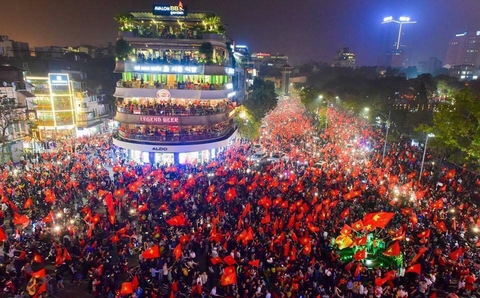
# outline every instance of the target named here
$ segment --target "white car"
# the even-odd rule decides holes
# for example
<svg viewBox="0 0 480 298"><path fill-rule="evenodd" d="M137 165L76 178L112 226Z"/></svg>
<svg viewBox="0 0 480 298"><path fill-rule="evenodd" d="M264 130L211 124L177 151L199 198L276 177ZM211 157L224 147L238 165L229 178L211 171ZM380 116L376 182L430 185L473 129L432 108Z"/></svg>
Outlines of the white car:
<svg viewBox="0 0 480 298"><path fill-rule="evenodd" d="M259 151L250 156L249 160L254 162L259 163L264 160L265 160L267 156L265 152L261 151Z"/></svg>
<svg viewBox="0 0 480 298"><path fill-rule="evenodd" d="M283 160L283 158L285 154L276 152L274 153L273 153L266 159L270 162L276 162L282 160Z"/></svg>

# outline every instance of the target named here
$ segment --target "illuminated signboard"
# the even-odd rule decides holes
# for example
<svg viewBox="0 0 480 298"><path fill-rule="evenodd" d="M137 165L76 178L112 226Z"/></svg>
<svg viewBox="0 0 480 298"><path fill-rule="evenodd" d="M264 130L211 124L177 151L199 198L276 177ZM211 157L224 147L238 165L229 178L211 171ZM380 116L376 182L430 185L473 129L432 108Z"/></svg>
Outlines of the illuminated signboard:
<svg viewBox="0 0 480 298"><path fill-rule="evenodd" d="M139 119L141 123L145 123L162 124L178 124L179 122L179 118L177 117L154 116L140 116Z"/></svg>
<svg viewBox="0 0 480 298"><path fill-rule="evenodd" d="M186 6L185 8L180 0L178 5L153 5L153 13L154 15L175 16L185 16L187 15Z"/></svg>
<svg viewBox="0 0 480 298"><path fill-rule="evenodd" d="M49 76L49 83L52 85L69 85L69 78L68 74L56 74L50 73Z"/></svg>
<svg viewBox="0 0 480 298"><path fill-rule="evenodd" d="M183 66L151 65L134 65L131 71L144 72L170 73L190 73L194 74L201 73L204 69L198 66ZM129 69L125 69L126 71L130 71Z"/></svg>

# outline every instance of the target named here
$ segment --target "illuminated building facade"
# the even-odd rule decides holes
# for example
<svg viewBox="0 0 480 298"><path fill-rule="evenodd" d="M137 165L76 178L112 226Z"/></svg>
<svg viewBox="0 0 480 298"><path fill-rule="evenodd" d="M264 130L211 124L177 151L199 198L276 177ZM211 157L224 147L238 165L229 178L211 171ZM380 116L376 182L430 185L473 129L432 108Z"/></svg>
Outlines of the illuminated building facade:
<svg viewBox="0 0 480 298"><path fill-rule="evenodd" d="M469 66L480 67L480 30L475 32L467 32L456 34L454 38L450 40L447 51L445 63L448 68L461 65L465 66Z"/></svg>
<svg viewBox="0 0 480 298"><path fill-rule="evenodd" d="M351 52L350 52L349 48L343 48L337 51L332 67L342 67L355 68L356 66L355 54Z"/></svg>
<svg viewBox="0 0 480 298"><path fill-rule="evenodd" d="M29 109L35 110L36 116L36 122L38 129L39 139L55 139L65 137L76 137L98 133L105 131L105 124L106 120L110 114L109 106L100 102L97 96L93 91L86 89L81 81L71 79L78 74L74 73L57 72L59 73L50 73L46 76L27 76L26 81L28 85L27 88L35 96L27 102Z"/></svg>
<svg viewBox="0 0 480 298"><path fill-rule="evenodd" d="M416 24L416 21L412 21L409 17L402 16L396 19L391 16L384 18L382 23L383 27L383 31L380 48L382 49L379 57L378 66L396 67L399 68L408 66L408 50L405 33L406 31L405 25Z"/></svg>
<svg viewBox="0 0 480 298"><path fill-rule="evenodd" d="M133 12L127 14L129 21L121 23L118 43L123 42L128 50L123 57L117 57L116 72L122 74L114 95L117 99L117 109L115 118L119 130L114 134L113 143L126 151L130 158L139 162L155 164L170 164L203 162L213 158L222 150L232 142L236 135L236 129L233 118L238 86L244 86L245 79L239 80L233 56L233 49L223 32L223 27L218 17L202 12L189 12L180 4L175 6L163 5L155 5L151 11Z"/></svg>

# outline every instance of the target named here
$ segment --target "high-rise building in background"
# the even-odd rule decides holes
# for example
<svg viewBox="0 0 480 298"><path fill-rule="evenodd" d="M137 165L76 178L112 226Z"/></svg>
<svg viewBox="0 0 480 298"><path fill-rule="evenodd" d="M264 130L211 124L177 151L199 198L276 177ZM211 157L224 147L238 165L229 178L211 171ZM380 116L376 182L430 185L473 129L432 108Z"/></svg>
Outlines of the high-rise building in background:
<svg viewBox="0 0 480 298"><path fill-rule="evenodd" d="M236 136L234 100L239 100L237 92L246 82L243 70L236 68L233 42L226 37L224 27L220 22L220 18L205 12L188 11L181 3L177 5L155 5L152 11L132 12L122 19L116 49L122 48L123 52L117 51L117 60L115 72L121 73L122 79L117 82L117 87L114 95L117 99L117 112L115 117L118 129L113 138L113 143L124 149L130 158L139 162L169 164L204 162L216 157Z"/></svg>
<svg viewBox="0 0 480 298"><path fill-rule="evenodd" d="M435 57L431 57L427 60L418 62L418 67L417 65L418 73L419 74L421 74L428 73L434 76L438 74L438 73L442 68L442 61Z"/></svg>
<svg viewBox="0 0 480 298"><path fill-rule="evenodd" d="M464 65L471 66L480 67L480 31L475 31L473 32L466 32L455 35L450 41L448 47L446 56L445 65L448 68L455 66Z"/></svg>
<svg viewBox="0 0 480 298"><path fill-rule="evenodd" d="M356 66L355 58L355 54L351 52L350 51L348 47L347 47L339 49L336 53L336 55L334 61L332 65L334 67L344 67L355 68Z"/></svg>
<svg viewBox="0 0 480 298"><path fill-rule="evenodd" d="M397 68L409 66L409 56L410 56L408 44L405 32L406 30L405 25L415 24L417 21L412 21L409 17L403 16L399 17L398 20L390 16L384 18L382 24L383 28L382 33L379 58L377 62L378 66L395 67Z"/></svg>

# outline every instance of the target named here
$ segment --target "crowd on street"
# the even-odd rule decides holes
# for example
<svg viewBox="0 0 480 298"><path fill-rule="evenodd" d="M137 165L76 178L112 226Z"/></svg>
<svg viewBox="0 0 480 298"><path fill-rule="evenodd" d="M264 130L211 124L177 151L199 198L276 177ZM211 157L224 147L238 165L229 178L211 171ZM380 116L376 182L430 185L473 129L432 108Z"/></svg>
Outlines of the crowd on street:
<svg viewBox="0 0 480 298"><path fill-rule="evenodd" d="M466 297L478 296L476 278L479 269L480 223L478 205L480 180L476 174L463 169L440 164L427 152L423 172L419 173L423 150L406 139L386 143L386 155L383 159L384 134L381 129L370 126L350 113L328 108L326 125L320 125L308 115L296 97L280 100L261 128L262 137L258 144L239 139L209 163L182 165L138 164L129 160L121 149L113 146L109 134L58 141L56 148L28 156L19 164L0 165L1 201L0 224L0 284L4 297L52 297L71 287L95 297L231 297L349 298ZM247 158L257 150L284 152L287 158L268 162Z"/></svg>

